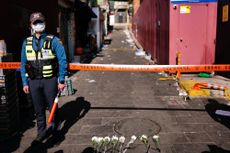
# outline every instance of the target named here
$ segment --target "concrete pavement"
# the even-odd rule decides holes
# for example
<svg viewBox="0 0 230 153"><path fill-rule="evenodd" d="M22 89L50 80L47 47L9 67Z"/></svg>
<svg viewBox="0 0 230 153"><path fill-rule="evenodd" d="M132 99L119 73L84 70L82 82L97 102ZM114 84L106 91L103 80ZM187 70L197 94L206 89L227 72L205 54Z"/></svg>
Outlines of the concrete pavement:
<svg viewBox="0 0 230 153"><path fill-rule="evenodd" d="M157 151L151 137L157 133L160 137L160 148L162 153L225 153L230 152L230 119L226 117L220 116L215 114L215 110L219 108L224 109L230 109L222 103L226 103L226 99L204 98L199 98L186 101L181 97L178 96L177 86L175 81L159 81L158 78L161 77L158 73L138 72L139 73L127 72L78 71L71 76L76 93L74 95L61 97L60 108L62 123L62 132L59 139L50 137L41 144L37 146L31 146L31 142L36 135L36 130L34 116L29 112L24 112L24 115L28 118L23 120L24 126L21 127L21 134L17 135L11 140L1 144L0 153L11 152L19 153L23 152L56 153L92 153L91 137L96 136L102 137L115 135L120 136L122 135L126 137L126 144L132 135L139 136L131 148L127 150L127 153L145 153L146 149L144 145L139 139L142 134L146 134L149 138L150 148L148 153L156 153ZM94 58L91 63L104 64L147 64L150 62L144 58L139 56L135 56L135 49L132 45L132 41L129 40L125 34L128 31L114 31L112 38L112 44L104 48L100 55Z"/></svg>

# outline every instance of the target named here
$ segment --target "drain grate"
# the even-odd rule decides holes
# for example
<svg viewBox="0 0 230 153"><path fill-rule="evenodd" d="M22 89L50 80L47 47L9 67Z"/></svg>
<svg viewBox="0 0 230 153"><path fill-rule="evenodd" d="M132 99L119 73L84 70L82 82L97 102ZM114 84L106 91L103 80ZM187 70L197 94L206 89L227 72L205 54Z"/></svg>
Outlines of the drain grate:
<svg viewBox="0 0 230 153"><path fill-rule="evenodd" d="M161 129L160 125L156 122L150 119L142 118L129 118L121 120L114 125L114 130L118 135L122 135L126 137L128 136L129 137L133 135L140 136L143 134L150 136L152 136L159 133Z"/></svg>

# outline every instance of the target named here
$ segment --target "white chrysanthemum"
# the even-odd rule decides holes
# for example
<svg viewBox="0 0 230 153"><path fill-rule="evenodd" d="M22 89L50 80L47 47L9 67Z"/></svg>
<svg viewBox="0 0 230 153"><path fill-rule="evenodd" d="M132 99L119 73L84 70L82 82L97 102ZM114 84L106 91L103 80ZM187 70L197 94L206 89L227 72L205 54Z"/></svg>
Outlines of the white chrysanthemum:
<svg viewBox="0 0 230 153"><path fill-rule="evenodd" d="M122 136L119 138L119 142L123 144L125 142L125 138L126 137Z"/></svg>
<svg viewBox="0 0 230 153"><path fill-rule="evenodd" d="M153 138L154 140L158 140L159 139L159 135L154 135Z"/></svg>
<svg viewBox="0 0 230 153"><path fill-rule="evenodd" d="M154 135L152 138L154 143L155 143L156 148L159 150L160 150L160 146L159 135Z"/></svg>
<svg viewBox="0 0 230 153"><path fill-rule="evenodd" d="M116 136L112 136L112 141L115 142L113 141L118 141L118 137Z"/></svg>
<svg viewBox="0 0 230 153"><path fill-rule="evenodd" d="M91 142L98 142L98 137L94 136L93 136L91 140L93 141Z"/></svg>
<svg viewBox="0 0 230 153"><path fill-rule="evenodd" d="M107 136L103 138L104 142L109 143L110 142L110 138L111 137Z"/></svg>
<svg viewBox="0 0 230 153"><path fill-rule="evenodd" d="M149 138L147 136L143 134L140 138L141 141L145 141Z"/></svg>
<svg viewBox="0 0 230 153"><path fill-rule="evenodd" d="M132 137L131 135L131 140L134 141L138 138L134 135Z"/></svg>
<svg viewBox="0 0 230 153"><path fill-rule="evenodd" d="M103 137L98 137L98 141L99 143L103 143Z"/></svg>

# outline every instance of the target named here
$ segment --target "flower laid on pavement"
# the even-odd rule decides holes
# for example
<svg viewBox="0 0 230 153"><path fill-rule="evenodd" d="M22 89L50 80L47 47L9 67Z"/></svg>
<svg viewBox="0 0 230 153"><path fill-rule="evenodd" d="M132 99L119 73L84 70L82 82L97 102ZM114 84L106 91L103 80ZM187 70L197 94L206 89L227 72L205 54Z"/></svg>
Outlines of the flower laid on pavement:
<svg viewBox="0 0 230 153"><path fill-rule="evenodd" d="M140 137L141 142L143 142L147 150L146 149L146 153L149 153L150 145L148 140L148 136L144 134Z"/></svg>
<svg viewBox="0 0 230 153"><path fill-rule="evenodd" d="M119 139L118 138L117 136L112 136L111 142L114 146L115 145L117 144Z"/></svg>
<svg viewBox="0 0 230 153"><path fill-rule="evenodd" d="M94 136L91 138L92 145L95 150L97 150L97 149L99 142L98 137Z"/></svg>
<svg viewBox="0 0 230 153"><path fill-rule="evenodd" d="M159 135L155 135L152 137L154 144L155 142L155 145L158 151L160 152L160 140Z"/></svg>
<svg viewBox="0 0 230 153"><path fill-rule="evenodd" d="M113 137L112 135L111 141L113 152L117 150L117 146L119 141L119 138L118 137L114 135Z"/></svg>
<svg viewBox="0 0 230 153"><path fill-rule="evenodd" d="M102 145L104 141L103 138L104 137L98 137L98 141L99 145Z"/></svg>
<svg viewBox="0 0 230 153"><path fill-rule="evenodd" d="M107 136L103 138L104 142L104 144L107 144L107 146L110 142L110 138L111 137Z"/></svg>
<svg viewBox="0 0 230 153"><path fill-rule="evenodd" d="M124 144L125 140L125 138L126 137L122 136L119 138L119 142L123 144Z"/></svg>
<svg viewBox="0 0 230 153"><path fill-rule="evenodd" d="M123 136L119 137L119 145L120 145L119 149L119 153L122 153L123 147L124 142L125 144L125 138L126 137Z"/></svg>
<svg viewBox="0 0 230 153"><path fill-rule="evenodd" d="M133 143L134 143L137 138L134 134L132 137L131 135L131 139L130 142Z"/></svg>
<svg viewBox="0 0 230 153"><path fill-rule="evenodd" d="M103 138L104 143L103 144L103 149L104 149L103 153L107 153L106 152L109 146L111 140L109 136L107 136Z"/></svg>
<svg viewBox="0 0 230 153"><path fill-rule="evenodd" d="M137 137L134 135L132 136L131 137L131 138L129 142L127 144L123 152L121 153L126 153L127 150L130 146L132 144L136 141Z"/></svg>
<svg viewBox="0 0 230 153"><path fill-rule="evenodd" d="M140 138L141 142L143 142L146 147L148 147L148 139L147 135L143 134Z"/></svg>
<svg viewBox="0 0 230 153"><path fill-rule="evenodd" d="M104 137L100 137L94 136L91 138L92 145L95 151L96 150L98 152L100 152L100 150L103 146L104 141L103 138Z"/></svg>

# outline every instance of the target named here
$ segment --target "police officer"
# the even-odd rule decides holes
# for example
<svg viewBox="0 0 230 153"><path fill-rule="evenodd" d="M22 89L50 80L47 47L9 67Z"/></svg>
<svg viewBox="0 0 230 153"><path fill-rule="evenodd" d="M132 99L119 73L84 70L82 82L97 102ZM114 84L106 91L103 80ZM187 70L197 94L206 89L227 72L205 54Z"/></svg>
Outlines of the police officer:
<svg viewBox="0 0 230 153"><path fill-rule="evenodd" d="M45 34L45 18L42 13L36 12L31 14L30 19L31 33L32 35L24 40L22 47L21 56L21 74L23 85L23 90L26 94L30 93L32 98L37 121L37 136L34 141L41 142L45 139L47 135L46 118L45 112L47 107L51 110L54 100L58 92L63 90L65 86L64 83L64 79L67 72L67 63L65 51L63 46L59 39L53 35ZM60 126L60 121L58 115L58 110L56 110L51 126L54 133L57 131Z"/></svg>

